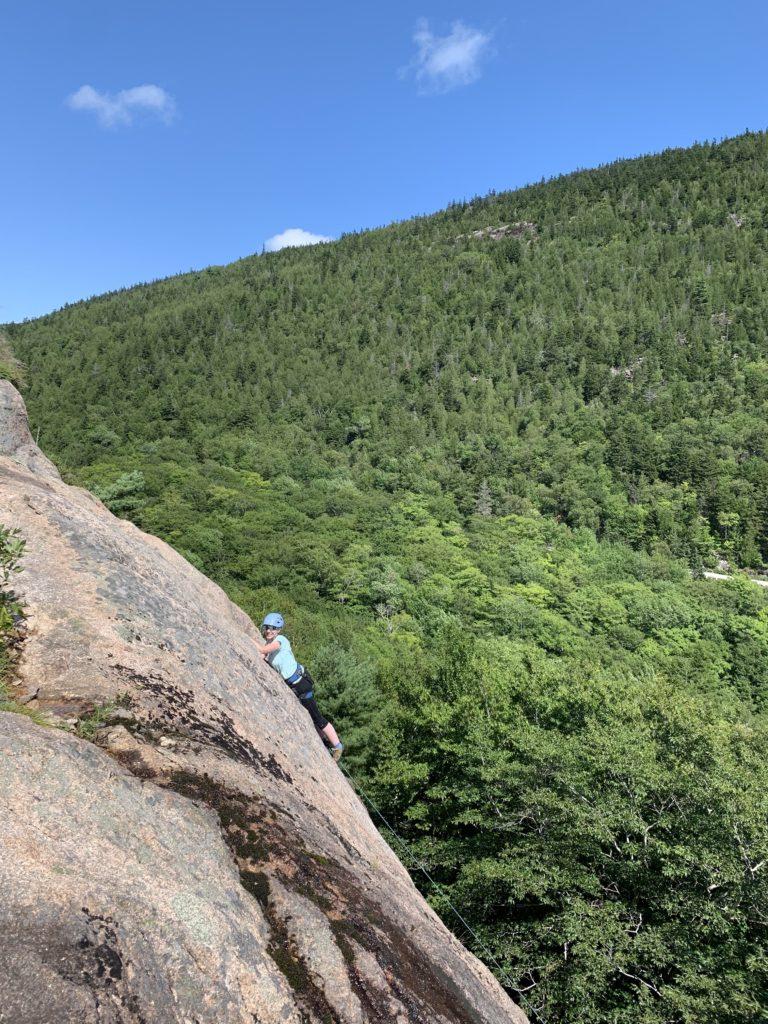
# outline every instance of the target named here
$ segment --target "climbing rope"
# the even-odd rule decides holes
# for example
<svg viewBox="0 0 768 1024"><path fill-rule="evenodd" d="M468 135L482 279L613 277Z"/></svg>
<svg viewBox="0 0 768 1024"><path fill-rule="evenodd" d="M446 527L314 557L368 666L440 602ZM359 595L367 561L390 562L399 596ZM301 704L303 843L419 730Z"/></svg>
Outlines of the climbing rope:
<svg viewBox="0 0 768 1024"><path fill-rule="evenodd" d="M517 993L523 1003L527 1004L526 1009L539 1019L539 1014L520 990L514 985L506 972L486 944L466 920L449 898L444 887L437 882L417 856L408 842L400 836L372 799L352 776L344 765L340 761L339 766L354 789L388 830L409 859L413 867L422 872L436 892L449 907L465 929L473 938L486 959L496 966L499 979L511 989ZM409 867L409 872L413 869Z"/></svg>

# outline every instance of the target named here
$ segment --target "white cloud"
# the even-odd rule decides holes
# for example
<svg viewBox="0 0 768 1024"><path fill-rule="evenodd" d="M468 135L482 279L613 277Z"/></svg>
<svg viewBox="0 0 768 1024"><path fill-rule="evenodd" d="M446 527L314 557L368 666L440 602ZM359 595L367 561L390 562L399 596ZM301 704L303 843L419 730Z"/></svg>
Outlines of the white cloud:
<svg viewBox="0 0 768 1024"><path fill-rule="evenodd" d="M127 126L132 124L137 114L153 116L167 123L172 120L176 108L175 101L166 91L157 85L145 84L121 91L113 95L99 92L90 85L84 85L66 99L70 109L93 112L103 127Z"/></svg>
<svg viewBox="0 0 768 1024"><path fill-rule="evenodd" d="M413 73L422 92L446 92L457 87L468 85L480 77L482 61L489 55L490 34L471 28L460 21L453 22L449 35L439 36L433 34L426 19L421 19L417 24L413 39L417 48L417 55L404 73Z"/></svg>
<svg viewBox="0 0 768 1024"><path fill-rule="evenodd" d="M290 228L266 240L264 247L267 252L274 252L287 247L305 246L334 241L331 237L324 236L312 233L300 228Z"/></svg>

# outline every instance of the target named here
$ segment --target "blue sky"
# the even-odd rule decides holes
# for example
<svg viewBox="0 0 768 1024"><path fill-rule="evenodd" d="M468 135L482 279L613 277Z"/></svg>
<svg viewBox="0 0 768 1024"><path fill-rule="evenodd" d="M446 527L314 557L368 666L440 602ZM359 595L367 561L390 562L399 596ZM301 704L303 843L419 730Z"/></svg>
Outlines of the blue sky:
<svg viewBox="0 0 768 1024"><path fill-rule="evenodd" d="M768 63L764 55L768 12L763 2L620 2L615 0L425 3L299 2L135 0L131 5L79 0L3 4L0 124L0 322L23 319L107 290L245 256L292 228L325 238L439 209L452 200L517 186L575 168L768 126Z"/></svg>

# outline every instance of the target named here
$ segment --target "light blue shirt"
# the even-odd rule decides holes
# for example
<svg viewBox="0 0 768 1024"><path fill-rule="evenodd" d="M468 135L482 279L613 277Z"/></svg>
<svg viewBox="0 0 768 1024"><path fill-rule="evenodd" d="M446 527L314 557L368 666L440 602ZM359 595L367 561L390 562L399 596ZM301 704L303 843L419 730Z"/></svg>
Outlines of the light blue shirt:
<svg viewBox="0 0 768 1024"><path fill-rule="evenodd" d="M278 651L270 652L267 657L267 662L275 669L279 672L284 679L288 679L298 670L298 663L292 651L291 645L287 637L278 634L274 639L281 645Z"/></svg>

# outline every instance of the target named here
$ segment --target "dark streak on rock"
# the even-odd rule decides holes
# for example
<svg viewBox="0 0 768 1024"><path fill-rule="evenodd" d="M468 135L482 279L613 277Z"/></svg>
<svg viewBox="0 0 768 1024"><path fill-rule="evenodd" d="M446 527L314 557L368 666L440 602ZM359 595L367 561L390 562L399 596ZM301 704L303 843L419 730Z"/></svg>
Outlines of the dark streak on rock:
<svg viewBox="0 0 768 1024"><path fill-rule="evenodd" d="M272 753L266 755L257 749L252 742L238 732L231 716L220 708L207 708L207 714L198 712L194 694L168 682L158 675L152 674L143 675L117 663L114 668L140 688L151 693L158 699L159 707L154 714L146 708L141 709L148 724L167 723L181 735L204 742L216 747L238 762L253 768L259 767L284 783L293 784L293 778L280 764Z"/></svg>
<svg viewBox="0 0 768 1024"><path fill-rule="evenodd" d="M123 1008L130 1016L125 1019L121 1013L119 1020L130 1020L132 1024L148 1024L141 1012L136 997L125 989L125 966L124 957L119 947L117 925L112 917L92 913L88 907L81 907L85 918L85 932L77 944L79 951L77 962L63 965L60 975L73 983L85 986L92 992L98 1014L103 1000L106 1005Z"/></svg>
<svg viewBox="0 0 768 1024"><path fill-rule="evenodd" d="M339 1024L339 1019L329 1004L323 992L314 982L305 962L299 955L286 930L284 923L275 915L269 900L269 878L264 872L241 871L241 884L259 903L270 927L271 936L267 951L269 955L285 977L294 993L300 1011L329 1024Z"/></svg>
<svg viewBox="0 0 768 1024"><path fill-rule="evenodd" d="M327 917L342 952L347 960L353 955L345 937L352 938L374 955L389 978L393 993L408 1010L411 1024L432 1024L434 1016L425 1014L425 1007L454 1024L475 1024L479 1019L455 983L413 945L406 934L391 921L360 887L359 880L341 866L308 850L285 832L272 808L219 785L207 775L200 776L187 772L176 772L163 783L183 796L202 802L218 813L224 839L231 851L240 872L241 885L258 901L271 921L271 913L268 909L268 875L275 872L287 888L314 902ZM376 1006L366 986L360 984L354 971L350 969L349 975L355 990L374 1021L389 1024L390 1018L381 1006ZM289 964L285 961L277 964L285 974ZM414 1000L414 993L419 993L422 1003Z"/></svg>

